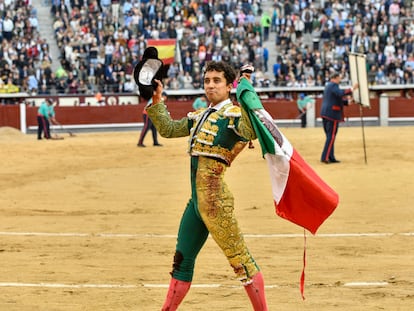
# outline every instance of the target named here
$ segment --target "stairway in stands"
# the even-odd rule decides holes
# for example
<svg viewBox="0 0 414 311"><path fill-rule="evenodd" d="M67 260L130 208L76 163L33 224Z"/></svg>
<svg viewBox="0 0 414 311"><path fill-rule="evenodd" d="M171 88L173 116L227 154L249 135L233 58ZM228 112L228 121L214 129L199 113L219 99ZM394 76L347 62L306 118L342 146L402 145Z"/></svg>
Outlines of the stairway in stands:
<svg viewBox="0 0 414 311"><path fill-rule="evenodd" d="M37 10L37 16L39 24L39 33L41 38L46 40L49 45L50 54L52 59L52 69L55 73L57 69L60 65L60 53L55 37L53 27L54 22L53 17L50 12L51 6L51 0L32 0L32 4Z"/></svg>
<svg viewBox="0 0 414 311"><path fill-rule="evenodd" d="M269 52L268 69L267 74L268 72L268 76L272 81L273 79L273 65L275 62L277 57L277 53L275 47L276 37L276 33L274 32L270 32L269 35L269 40L265 42L263 42L263 47L267 48ZM261 3L262 8L263 12L267 12L270 17L272 16L273 10L273 0L265 0L261 1ZM261 16L257 16L255 21L259 21L261 20Z"/></svg>
<svg viewBox="0 0 414 311"><path fill-rule="evenodd" d="M273 66L276 62L277 57L279 56L276 45L276 32L270 32L268 41L263 43L263 46L268 48L269 52L268 70L267 72L269 76L273 80L274 76L273 75ZM271 17L273 14L273 6L274 0L262 0L261 3L263 11L268 13ZM310 34L305 34L301 40L304 45L312 46L312 38ZM316 1L313 2L314 7L318 8L320 4ZM260 21L261 16L257 16L256 19Z"/></svg>

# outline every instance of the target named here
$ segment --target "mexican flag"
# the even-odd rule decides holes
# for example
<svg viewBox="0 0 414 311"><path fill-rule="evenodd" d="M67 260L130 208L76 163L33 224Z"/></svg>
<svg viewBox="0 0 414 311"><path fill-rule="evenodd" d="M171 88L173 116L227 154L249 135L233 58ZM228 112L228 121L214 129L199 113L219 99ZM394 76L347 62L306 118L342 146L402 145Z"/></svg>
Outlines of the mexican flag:
<svg viewBox="0 0 414 311"><path fill-rule="evenodd" d="M339 198L337 193L319 177L316 173L305 161L293 147L288 140L279 129L268 112L264 109L254 89L247 79L242 78L237 89L237 98L242 107L247 111L259 141L262 151L263 156L266 160L269 168L273 196L276 214L283 218L292 222L302 227L315 234L322 223L331 215L338 205Z"/></svg>

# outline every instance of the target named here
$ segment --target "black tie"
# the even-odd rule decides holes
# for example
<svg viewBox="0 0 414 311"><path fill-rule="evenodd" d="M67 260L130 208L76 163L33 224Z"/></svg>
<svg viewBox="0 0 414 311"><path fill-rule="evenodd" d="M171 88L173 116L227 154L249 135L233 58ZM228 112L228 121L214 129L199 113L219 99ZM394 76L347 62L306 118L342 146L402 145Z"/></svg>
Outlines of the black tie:
<svg viewBox="0 0 414 311"><path fill-rule="evenodd" d="M190 149L191 149L194 143L194 141L197 135L203 124L207 119L209 115L216 111L216 109L211 107L207 109L206 110L201 117L194 130L191 140L191 145Z"/></svg>

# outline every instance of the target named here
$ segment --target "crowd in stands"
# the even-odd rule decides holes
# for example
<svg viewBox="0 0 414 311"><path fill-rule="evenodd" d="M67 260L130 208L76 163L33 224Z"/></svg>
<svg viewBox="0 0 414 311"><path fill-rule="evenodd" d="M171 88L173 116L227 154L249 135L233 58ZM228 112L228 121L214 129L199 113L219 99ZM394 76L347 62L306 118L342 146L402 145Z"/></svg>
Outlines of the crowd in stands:
<svg viewBox="0 0 414 311"><path fill-rule="evenodd" d="M32 94L88 94L114 92L129 92L137 90L131 74L146 47L146 39L178 39L180 53L166 71L164 83L167 89L202 89L202 71L205 63L211 60L223 60L232 64L236 69L249 62L256 70L252 77L255 86L323 86L332 71L341 71L344 76L343 82L349 84L348 56L351 51L366 54L369 84L413 84L414 52L414 23L412 13L411 1L403 0L328 1L296 0L275 1L266 7L258 0L55 0L49 2L55 38L42 39L39 35L39 25L36 8L26 0L0 0L0 11L2 18L0 22L0 89L13 86ZM56 40L61 55L49 55L50 40ZM274 41L276 56L269 60L269 52L264 43ZM52 62L59 63L59 69L52 71Z"/></svg>
<svg viewBox="0 0 414 311"><path fill-rule="evenodd" d="M0 0L0 68L0 92L4 93L9 92L14 92L31 88L36 91L39 85L38 81L37 70L43 66L42 70L47 71L51 71L50 66L46 65L47 61L50 65L51 59L49 53L49 47L46 41L38 37L38 28L37 9L23 0Z"/></svg>
<svg viewBox="0 0 414 311"><path fill-rule="evenodd" d="M286 0L283 6L284 14L278 14L282 8L275 9L272 26L277 33L276 44L279 54L273 68L275 79L275 84L290 86L323 86L329 78L332 71L343 72L343 84L350 84L349 71L349 52L366 54L368 81L369 85L392 84L414 84L413 76L414 62L414 21L412 13L411 1L396 0L336 1L321 1L322 7L316 11L314 3L307 5L303 2L295 1L293 6Z"/></svg>

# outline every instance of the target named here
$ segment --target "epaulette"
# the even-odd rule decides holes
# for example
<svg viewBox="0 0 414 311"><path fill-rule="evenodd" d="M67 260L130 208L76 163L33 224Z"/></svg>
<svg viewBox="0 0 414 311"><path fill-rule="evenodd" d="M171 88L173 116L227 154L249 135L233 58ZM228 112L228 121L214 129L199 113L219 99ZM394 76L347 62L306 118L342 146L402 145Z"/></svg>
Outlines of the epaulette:
<svg viewBox="0 0 414 311"><path fill-rule="evenodd" d="M205 109L197 109L199 110L188 112L187 117L189 118L187 119L194 120L198 119L199 116L204 113Z"/></svg>
<svg viewBox="0 0 414 311"><path fill-rule="evenodd" d="M241 117L241 108L239 106L235 106L233 105L227 108L226 108L223 114L227 117Z"/></svg>

